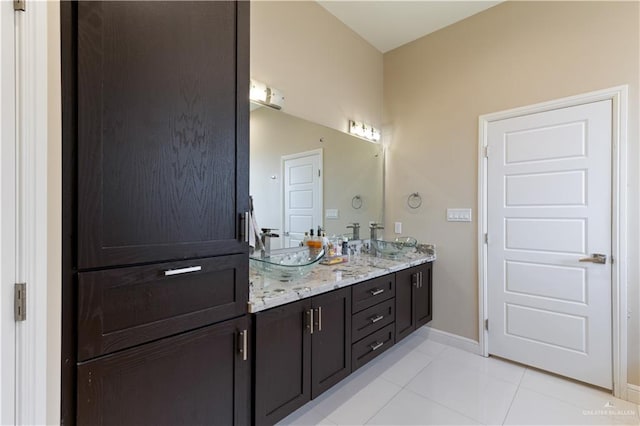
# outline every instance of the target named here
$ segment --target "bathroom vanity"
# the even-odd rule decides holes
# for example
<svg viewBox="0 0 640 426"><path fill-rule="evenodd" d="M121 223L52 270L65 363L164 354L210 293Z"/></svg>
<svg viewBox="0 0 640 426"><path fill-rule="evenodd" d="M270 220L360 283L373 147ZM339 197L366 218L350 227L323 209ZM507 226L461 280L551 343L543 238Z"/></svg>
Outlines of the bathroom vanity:
<svg viewBox="0 0 640 426"><path fill-rule="evenodd" d="M432 319L432 268L436 257L433 247L395 260L366 255L353 256L349 262L332 266L318 265L305 277L291 282L281 282L253 272L251 276L249 310L253 315L253 334L254 378L253 383L254 423L258 425L275 423L325 391Z"/></svg>

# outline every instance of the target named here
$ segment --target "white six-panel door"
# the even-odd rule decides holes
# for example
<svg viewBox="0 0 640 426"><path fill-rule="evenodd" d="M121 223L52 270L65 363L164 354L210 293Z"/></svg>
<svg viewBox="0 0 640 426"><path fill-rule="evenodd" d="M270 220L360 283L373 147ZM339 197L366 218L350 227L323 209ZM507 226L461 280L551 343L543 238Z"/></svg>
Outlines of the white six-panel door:
<svg viewBox="0 0 640 426"><path fill-rule="evenodd" d="M612 387L611 260L611 140L612 103L607 100L491 122L488 127L488 196L487 294L489 326L489 353L609 389ZM593 253L607 256L606 263L594 263Z"/></svg>
<svg viewBox="0 0 640 426"><path fill-rule="evenodd" d="M317 230L317 226L322 226L322 194L321 165L322 159L321 150L304 153L283 157L283 184L284 216L283 243L284 247L296 247L303 241L304 233L312 229Z"/></svg>

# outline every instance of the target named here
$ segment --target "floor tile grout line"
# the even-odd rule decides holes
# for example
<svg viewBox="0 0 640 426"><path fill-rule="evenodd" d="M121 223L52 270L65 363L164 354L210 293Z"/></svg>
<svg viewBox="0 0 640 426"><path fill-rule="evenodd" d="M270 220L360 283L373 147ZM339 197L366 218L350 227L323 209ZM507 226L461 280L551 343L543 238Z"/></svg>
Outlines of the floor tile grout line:
<svg viewBox="0 0 640 426"><path fill-rule="evenodd" d="M520 390L520 386L527 370L526 366L520 377L520 378L516 387L516 391L515 391L508 408L503 419L501 424L504 426L513 406L513 404Z"/></svg>
<svg viewBox="0 0 640 426"><path fill-rule="evenodd" d="M574 402L574 400L569 400L569 398L560 398L555 395L548 393L543 390L534 389L534 388L526 386L522 386L518 385L526 390L531 391L537 394L560 401L572 406L579 408L583 410L590 410L594 408L590 407L586 407L577 402ZM572 382L561 377L557 378L568 383L575 383L578 387L588 389L593 389L585 385L580 385L582 384ZM622 402L628 402L605 392L601 392L608 398L624 401ZM534 369L528 368L524 371L534 371L545 375L547 374ZM636 415L640 415L640 410L636 410ZM521 383L524 378L524 374L523 376Z"/></svg>
<svg viewBox="0 0 640 426"><path fill-rule="evenodd" d="M564 404L569 405L582 411L588 411L590 410L575 403L567 401L545 393L532 389L524 387L522 389L542 396L551 399L558 401ZM615 415L604 415L603 413L602 417L608 418L614 421L614 424L622 424L615 421Z"/></svg>
<svg viewBox="0 0 640 426"><path fill-rule="evenodd" d="M403 389L419 397L427 400L442 407L446 408L446 409L454 412L470 420L473 422L480 424L484 424L485 423L479 421L460 411L454 408L448 406L433 399L420 394L408 388Z"/></svg>
<svg viewBox="0 0 640 426"><path fill-rule="evenodd" d="M372 415L364 422L363 421L363 425L367 425L369 421L370 421L382 410L394 399L398 396L398 394L404 390L404 387L399 386L392 382L388 380L381 377L380 376L381 379L398 387L399 387L399 390L385 403Z"/></svg>

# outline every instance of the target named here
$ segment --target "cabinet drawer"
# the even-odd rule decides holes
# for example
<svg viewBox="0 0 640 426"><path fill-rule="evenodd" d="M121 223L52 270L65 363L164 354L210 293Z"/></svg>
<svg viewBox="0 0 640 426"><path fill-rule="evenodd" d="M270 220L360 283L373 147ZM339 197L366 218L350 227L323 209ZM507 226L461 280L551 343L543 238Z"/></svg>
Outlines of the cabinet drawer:
<svg viewBox="0 0 640 426"><path fill-rule="evenodd" d="M78 359L82 361L97 356L244 314L247 310L248 292L248 262L245 254L220 257L80 273L78 275Z"/></svg>
<svg viewBox="0 0 640 426"><path fill-rule="evenodd" d="M395 273L383 276L352 286L352 312L355 313L389 299L395 297Z"/></svg>
<svg viewBox="0 0 640 426"><path fill-rule="evenodd" d="M373 359L394 345L394 325L391 324L376 332L375 332L352 345L352 370L354 371Z"/></svg>
<svg viewBox="0 0 640 426"><path fill-rule="evenodd" d="M394 299L391 299L373 306L353 315L352 320L352 341L356 342L369 334L394 322L395 314L395 304Z"/></svg>

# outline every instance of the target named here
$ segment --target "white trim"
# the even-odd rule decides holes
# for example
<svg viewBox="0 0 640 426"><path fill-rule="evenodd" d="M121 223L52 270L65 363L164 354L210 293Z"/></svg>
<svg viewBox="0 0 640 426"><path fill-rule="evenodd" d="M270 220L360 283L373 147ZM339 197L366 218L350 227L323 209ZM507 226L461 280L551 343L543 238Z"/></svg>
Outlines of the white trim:
<svg viewBox="0 0 640 426"><path fill-rule="evenodd" d="M483 235L487 232L487 164L483 149L487 146L487 128L490 122L605 100L612 100L612 151L613 155L612 168L612 257L616 260L612 267L612 309L613 395L625 399L628 392L627 379L627 190L627 161L628 85L624 85L537 104L479 116L478 187L478 222L479 314L478 318L479 342L483 355L488 357L488 335L484 327L487 310L487 250Z"/></svg>
<svg viewBox="0 0 640 426"><path fill-rule="evenodd" d="M626 400L636 404L640 404L640 386L628 383L627 386L627 396Z"/></svg>
<svg viewBox="0 0 640 426"><path fill-rule="evenodd" d="M48 141L47 100L47 2L29 2L26 12L16 13L17 73L18 98L17 119L17 185L18 189L17 206L18 211L17 224L17 281L27 282L27 320L17 324L16 407L16 424L46 424L47 354L47 145Z"/></svg>
<svg viewBox="0 0 640 426"><path fill-rule="evenodd" d="M416 330L416 333L426 337L427 339L454 347L478 355L482 355L482 349L478 341L461 336L436 329L429 326L424 326Z"/></svg>
<svg viewBox="0 0 640 426"><path fill-rule="evenodd" d="M14 12L12 2L0 2L0 203L1 207L0 212L0 424L15 424L15 369L16 361L14 309L13 305L15 274L15 222L16 218L15 199L16 195L15 180L15 142L16 138L15 127L15 46Z"/></svg>

